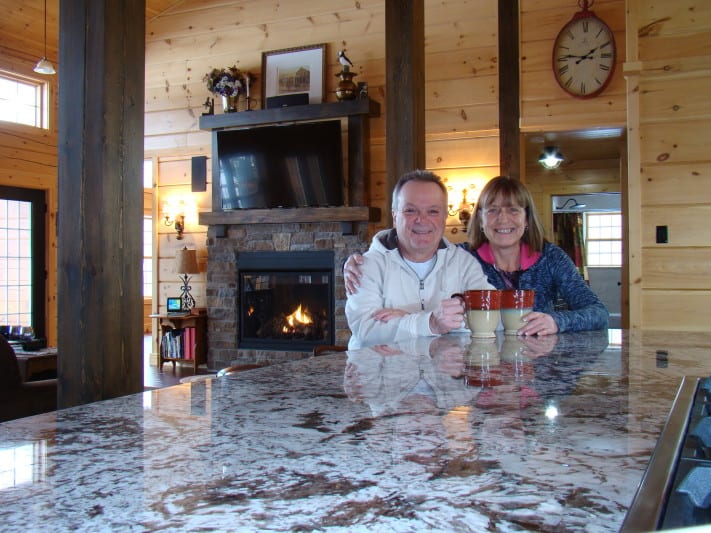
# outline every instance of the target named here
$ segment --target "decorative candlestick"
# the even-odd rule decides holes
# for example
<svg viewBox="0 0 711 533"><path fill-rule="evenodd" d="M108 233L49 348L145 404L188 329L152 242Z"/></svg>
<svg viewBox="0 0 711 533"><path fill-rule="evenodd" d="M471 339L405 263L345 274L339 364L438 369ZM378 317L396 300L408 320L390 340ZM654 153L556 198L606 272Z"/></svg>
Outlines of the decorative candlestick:
<svg viewBox="0 0 711 533"><path fill-rule="evenodd" d="M248 72L245 76L246 90L246 110L249 111L251 110L250 105L250 91L251 77L249 73Z"/></svg>

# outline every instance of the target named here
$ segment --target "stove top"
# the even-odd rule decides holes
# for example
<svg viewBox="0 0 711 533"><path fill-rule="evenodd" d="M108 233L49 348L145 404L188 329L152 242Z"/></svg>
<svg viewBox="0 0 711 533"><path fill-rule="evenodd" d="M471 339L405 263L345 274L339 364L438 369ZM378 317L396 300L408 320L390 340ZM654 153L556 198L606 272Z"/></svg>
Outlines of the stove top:
<svg viewBox="0 0 711 533"><path fill-rule="evenodd" d="M620 531L625 532L662 530L711 524L711 378L685 377L680 386L660 438Z"/></svg>

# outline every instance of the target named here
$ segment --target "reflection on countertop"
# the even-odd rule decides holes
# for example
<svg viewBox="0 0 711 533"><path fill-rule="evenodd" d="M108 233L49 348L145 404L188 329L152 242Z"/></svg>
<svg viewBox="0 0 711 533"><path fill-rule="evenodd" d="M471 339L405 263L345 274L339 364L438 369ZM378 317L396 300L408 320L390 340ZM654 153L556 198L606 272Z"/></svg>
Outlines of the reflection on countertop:
<svg viewBox="0 0 711 533"><path fill-rule="evenodd" d="M500 336L489 341L472 341L466 334L424 338L261 368L234 376L189 383L0 424L0 521L3 531L195 530L352 530L539 531L618 531L644 471L674 397L681 375L709 375L711 334L609 330L534 338Z"/></svg>

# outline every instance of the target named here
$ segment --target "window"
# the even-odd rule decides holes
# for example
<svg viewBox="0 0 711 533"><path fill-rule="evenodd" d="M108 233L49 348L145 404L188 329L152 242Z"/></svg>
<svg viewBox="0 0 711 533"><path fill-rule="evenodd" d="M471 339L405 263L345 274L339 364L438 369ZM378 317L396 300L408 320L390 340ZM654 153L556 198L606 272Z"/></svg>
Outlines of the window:
<svg viewBox="0 0 711 533"><path fill-rule="evenodd" d="M9 325L31 326L38 337L45 337L45 191L0 186L0 324Z"/></svg>
<svg viewBox="0 0 711 533"><path fill-rule="evenodd" d="M28 484L45 482L47 467L47 440L39 441L0 449L0 490L12 488Z"/></svg>
<svg viewBox="0 0 711 533"><path fill-rule="evenodd" d="M46 129L48 125L47 99L48 87L46 83L6 72L0 70L0 120Z"/></svg>
<svg viewBox="0 0 711 533"><path fill-rule="evenodd" d="M591 267L616 267L622 265L622 214L618 212L591 212L585 214L587 265Z"/></svg>
<svg viewBox="0 0 711 533"><path fill-rule="evenodd" d="M144 217L143 222L143 298L152 298L152 277L153 273L152 262L152 246L153 241L152 236L152 217Z"/></svg>
<svg viewBox="0 0 711 533"><path fill-rule="evenodd" d="M152 298L152 294L153 262L152 258L153 244L153 237L152 216L144 216L143 225L143 298ZM144 160L144 164L143 173L144 177L143 182L144 189L152 191L153 183L152 160Z"/></svg>

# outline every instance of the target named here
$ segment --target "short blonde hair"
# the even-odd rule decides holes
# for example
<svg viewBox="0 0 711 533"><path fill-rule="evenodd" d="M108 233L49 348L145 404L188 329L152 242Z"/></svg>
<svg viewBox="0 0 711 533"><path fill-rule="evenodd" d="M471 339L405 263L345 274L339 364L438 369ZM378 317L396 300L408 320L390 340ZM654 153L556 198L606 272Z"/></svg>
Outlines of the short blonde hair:
<svg viewBox="0 0 711 533"><path fill-rule="evenodd" d="M483 231L482 218L483 210L489 207L500 196L507 205L516 204L525 209L527 228L522 237L522 241L527 244L532 251L537 252L542 251L544 240L544 233L543 226L537 213L531 193L520 180L504 176L497 176L488 182L484 187L480 195L468 229L468 239L471 249L475 250L480 246L489 241Z"/></svg>

